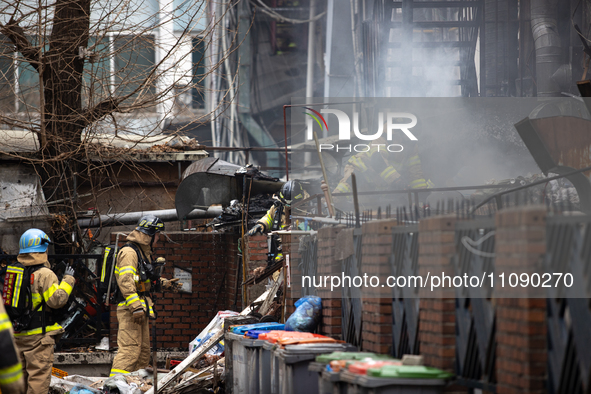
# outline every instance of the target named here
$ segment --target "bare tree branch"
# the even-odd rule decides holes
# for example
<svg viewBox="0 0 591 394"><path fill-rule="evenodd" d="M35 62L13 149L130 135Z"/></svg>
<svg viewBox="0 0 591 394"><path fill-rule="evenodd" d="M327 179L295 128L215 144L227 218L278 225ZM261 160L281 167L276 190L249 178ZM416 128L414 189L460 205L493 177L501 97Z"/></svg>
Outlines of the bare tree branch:
<svg viewBox="0 0 591 394"><path fill-rule="evenodd" d="M8 23L4 25L0 24L0 33L8 37L15 46L17 51L21 53L23 56L35 70L38 70L39 64L39 54L40 48L34 48L26 37L24 30L15 20L13 14Z"/></svg>

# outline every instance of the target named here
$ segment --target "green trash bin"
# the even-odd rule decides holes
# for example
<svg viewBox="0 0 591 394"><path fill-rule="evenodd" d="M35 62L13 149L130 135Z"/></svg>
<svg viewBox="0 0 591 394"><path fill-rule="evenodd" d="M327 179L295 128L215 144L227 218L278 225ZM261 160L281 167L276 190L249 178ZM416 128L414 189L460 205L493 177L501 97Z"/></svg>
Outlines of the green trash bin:
<svg viewBox="0 0 591 394"><path fill-rule="evenodd" d="M443 392L447 382L453 375L438 369L429 367L419 366L388 365L380 368L372 369L368 369L368 375L359 375L353 374L347 371L341 374L341 379L347 383L347 394L438 394Z"/></svg>

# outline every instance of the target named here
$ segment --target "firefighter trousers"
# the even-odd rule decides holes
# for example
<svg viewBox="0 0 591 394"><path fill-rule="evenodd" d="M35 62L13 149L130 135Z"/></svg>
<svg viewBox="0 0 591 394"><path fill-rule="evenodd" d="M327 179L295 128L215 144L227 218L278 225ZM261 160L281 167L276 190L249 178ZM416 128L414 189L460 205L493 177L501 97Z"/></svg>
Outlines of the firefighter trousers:
<svg viewBox="0 0 591 394"><path fill-rule="evenodd" d="M110 376L120 373L126 373L135 371L145 368L149 365L150 354L149 320L146 316L142 324L138 324L134 323L131 311L125 306L118 306L117 311L118 329L117 339L118 351L114 359Z"/></svg>
<svg viewBox="0 0 591 394"><path fill-rule="evenodd" d="M21 361L23 368L23 373L27 388L26 394L47 394L49 390L51 375L54 359L54 349L55 341L54 336L47 334L37 334L15 337L15 342L18 348Z"/></svg>

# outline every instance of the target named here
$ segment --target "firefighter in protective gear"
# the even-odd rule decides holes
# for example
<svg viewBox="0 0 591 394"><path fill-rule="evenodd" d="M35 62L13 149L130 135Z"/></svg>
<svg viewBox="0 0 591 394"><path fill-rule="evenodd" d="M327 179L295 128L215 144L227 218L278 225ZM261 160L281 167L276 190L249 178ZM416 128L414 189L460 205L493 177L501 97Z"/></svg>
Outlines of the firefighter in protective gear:
<svg viewBox="0 0 591 394"><path fill-rule="evenodd" d="M300 183L296 181L287 181L282 187L278 195L278 200L257 223L246 235L254 235L258 233L262 234L268 232L287 228L290 223L290 213L291 204L297 200L303 200L305 195L304 189ZM282 217L275 217L279 214Z"/></svg>
<svg viewBox="0 0 591 394"><path fill-rule="evenodd" d="M28 394L46 394L49 390L52 369L54 358L54 345L63 332L63 328L53 319L52 310L60 308L66 304L75 284L74 273L72 267L67 268L61 282L49 267L47 251L51 239L40 229L29 229L21 237L19 243L19 254L16 260L26 267L33 266L40 266L32 275L33 279L31 286L33 317L29 329L15 333L15 341L18 348L21 361ZM10 265L7 270L11 269Z"/></svg>
<svg viewBox="0 0 591 394"><path fill-rule="evenodd" d="M149 365L150 353L149 318L155 318L152 300L148 295L153 286L157 286L157 280L164 290L176 290L178 279L168 280L159 277L158 266L162 267L165 259L161 258L153 261L152 250L153 244L158 242L160 232L164 230L164 223L158 218L154 216L145 216L140 219L136 228L127 237L128 244L120 249L116 258L116 266L114 271L121 296L117 307L118 333L117 337L118 351L113 362L110 375L123 374L145 368Z"/></svg>
<svg viewBox="0 0 591 394"><path fill-rule="evenodd" d="M20 362L17 348L16 348L13 337L12 325L8 316L4 308L4 301L0 295L0 351L2 355L0 358L0 391L4 394L25 394L25 388L21 362Z"/></svg>
<svg viewBox="0 0 591 394"><path fill-rule="evenodd" d="M349 193L353 191L350 185L350 176L354 172L359 176L358 180L368 182L367 186L377 190L389 190L394 188L407 189L426 189L434 187L433 183L425 178L423 172L421 163L416 145L405 151L399 152L388 152L386 148L386 141L382 139L378 139L367 152L362 152L350 157L345 167L344 176L332 193Z"/></svg>
<svg viewBox="0 0 591 394"><path fill-rule="evenodd" d="M277 199L275 203L247 234L250 236L259 233L263 234L272 231L287 229L291 223L291 204L297 201L305 199L305 192L301 184L296 181L289 181L284 184L275 198ZM279 262L283 257L281 250L281 244L278 235L272 235L271 240L271 248L268 262L269 266L273 262ZM276 280L280 272L275 272L272 279Z"/></svg>

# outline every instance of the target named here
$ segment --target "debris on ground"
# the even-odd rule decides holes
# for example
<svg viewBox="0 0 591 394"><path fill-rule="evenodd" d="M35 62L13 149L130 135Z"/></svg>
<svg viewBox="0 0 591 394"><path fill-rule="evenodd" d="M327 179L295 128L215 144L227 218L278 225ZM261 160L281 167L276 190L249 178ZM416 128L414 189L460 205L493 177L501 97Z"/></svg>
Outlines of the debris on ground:
<svg viewBox="0 0 591 394"><path fill-rule="evenodd" d="M219 311L216 315L194 340L190 342L189 347L189 353L191 354L199 349L200 346L205 343L219 332L223 332L224 319L231 316L238 316L239 314L233 311L229 311ZM209 351L208 350L208 354L215 355L221 355L224 350L224 346L222 342Z"/></svg>
<svg viewBox="0 0 591 394"><path fill-rule="evenodd" d="M185 372L178 383L161 391L159 389L159 393L170 394L179 394L194 393L200 390L217 387L224 382L225 362L225 358L221 358L213 364L196 372Z"/></svg>
<svg viewBox="0 0 591 394"><path fill-rule="evenodd" d="M101 385L104 378L96 377L89 377L78 375L72 375L61 378L52 375L50 385L49 394L62 394L66 393L71 392L76 388L78 390L82 388L88 389L90 393L102 393L96 388L95 384L100 381Z"/></svg>

